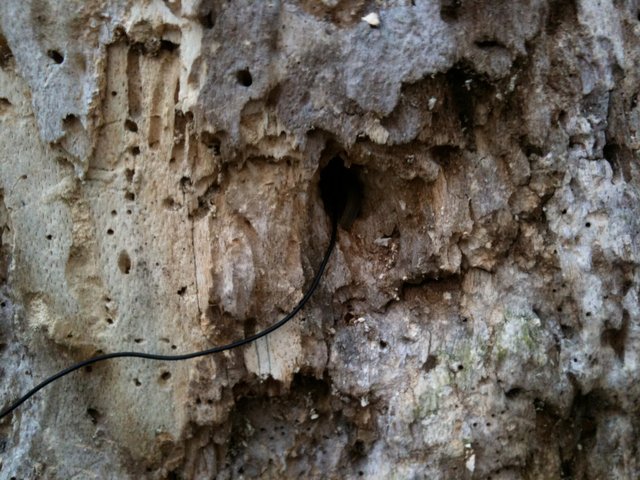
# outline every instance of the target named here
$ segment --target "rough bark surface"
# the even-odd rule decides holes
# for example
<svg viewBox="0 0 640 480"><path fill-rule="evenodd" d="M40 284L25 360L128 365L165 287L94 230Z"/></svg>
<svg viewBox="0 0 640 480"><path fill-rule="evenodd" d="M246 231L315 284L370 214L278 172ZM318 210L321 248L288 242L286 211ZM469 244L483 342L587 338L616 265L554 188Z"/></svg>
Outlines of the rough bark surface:
<svg viewBox="0 0 640 480"><path fill-rule="evenodd" d="M167 353L187 352L241 338L273 323L297 302L318 265L331 231L318 186L321 171L336 154L357 174L364 188L362 212L349 229L343 229L321 288L299 318L256 344L221 355L180 363L116 360L73 374L47 388L0 425L0 477L9 479L452 478L495 479L640 478L640 307L639 296L640 3L634 0L284 0L280 1L150 0L1 0L0 5L0 342L0 400L4 405L59 368L101 352L128 350ZM378 27L361 19L377 12Z"/></svg>

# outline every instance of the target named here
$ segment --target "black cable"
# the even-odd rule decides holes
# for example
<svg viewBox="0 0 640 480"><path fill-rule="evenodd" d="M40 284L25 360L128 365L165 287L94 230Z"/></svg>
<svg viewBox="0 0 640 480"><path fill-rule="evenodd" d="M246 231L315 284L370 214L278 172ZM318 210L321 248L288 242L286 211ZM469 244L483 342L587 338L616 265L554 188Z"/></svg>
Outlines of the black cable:
<svg viewBox="0 0 640 480"><path fill-rule="evenodd" d="M200 351L185 354L165 355L136 352L118 352L100 355L77 363L51 376L34 387L24 395L0 412L0 420L8 415L36 393L51 383L64 376L86 366L109 359L125 357L129 357L163 361L181 361L233 349L250 343L278 329L295 317L308 301L318 286L335 245L337 234L337 222L334 218L330 242L319 268L309 288L302 298L289 314L274 324L255 334L240 340L224 345Z"/></svg>

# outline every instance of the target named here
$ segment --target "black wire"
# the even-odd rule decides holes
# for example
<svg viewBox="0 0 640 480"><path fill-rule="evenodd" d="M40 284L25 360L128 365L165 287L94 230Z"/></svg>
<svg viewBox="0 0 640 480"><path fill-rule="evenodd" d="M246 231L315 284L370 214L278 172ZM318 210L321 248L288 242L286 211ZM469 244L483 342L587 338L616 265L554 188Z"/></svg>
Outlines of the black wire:
<svg viewBox="0 0 640 480"><path fill-rule="evenodd" d="M228 344L204 350L185 354L167 355L153 354L138 352L116 352L97 356L74 364L51 376L34 387L8 407L0 412L0 420L8 415L36 393L54 381L86 366L109 359L125 357L129 357L163 361L181 361L233 349L250 343L278 329L295 317L308 301L318 286L335 245L337 234L337 223L334 219L332 229L331 240L318 270L309 288L302 298L289 314L274 324L255 334Z"/></svg>

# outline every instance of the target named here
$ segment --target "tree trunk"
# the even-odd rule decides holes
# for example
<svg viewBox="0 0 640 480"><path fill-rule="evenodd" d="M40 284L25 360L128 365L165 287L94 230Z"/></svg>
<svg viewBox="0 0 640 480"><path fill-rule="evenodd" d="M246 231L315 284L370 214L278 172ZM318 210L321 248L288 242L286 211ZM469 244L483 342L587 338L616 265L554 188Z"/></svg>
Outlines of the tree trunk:
<svg viewBox="0 0 640 480"><path fill-rule="evenodd" d="M1 477L20 479L229 479L233 478L630 479L640 478L640 303L639 298L640 4L635 0L353 0L148 0L1 0L0 5L0 327L1 403L3 407L61 368L100 353L131 351L178 355L247 337L275 323L301 299L318 268L331 237L333 201L347 202L335 248L318 290L295 320L254 343L223 353L180 362L119 358L88 366L46 387L0 423ZM330 198L342 185L351 189L342 199Z"/></svg>

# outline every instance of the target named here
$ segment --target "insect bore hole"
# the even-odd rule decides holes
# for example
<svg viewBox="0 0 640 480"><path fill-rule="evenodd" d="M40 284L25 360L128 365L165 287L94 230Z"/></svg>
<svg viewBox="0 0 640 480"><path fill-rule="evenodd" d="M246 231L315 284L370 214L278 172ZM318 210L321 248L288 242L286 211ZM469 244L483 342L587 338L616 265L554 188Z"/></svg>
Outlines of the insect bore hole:
<svg viewBox="0 0 640 480"><path fill-rule="evenodd" d="M341 156L336 156L321 170L319 187L325 210L333 220L338 221L345 230L350 228L351 225L360 213L362 204L363 194L363 185L361 181L356 167L347 168Z"/></svg>

